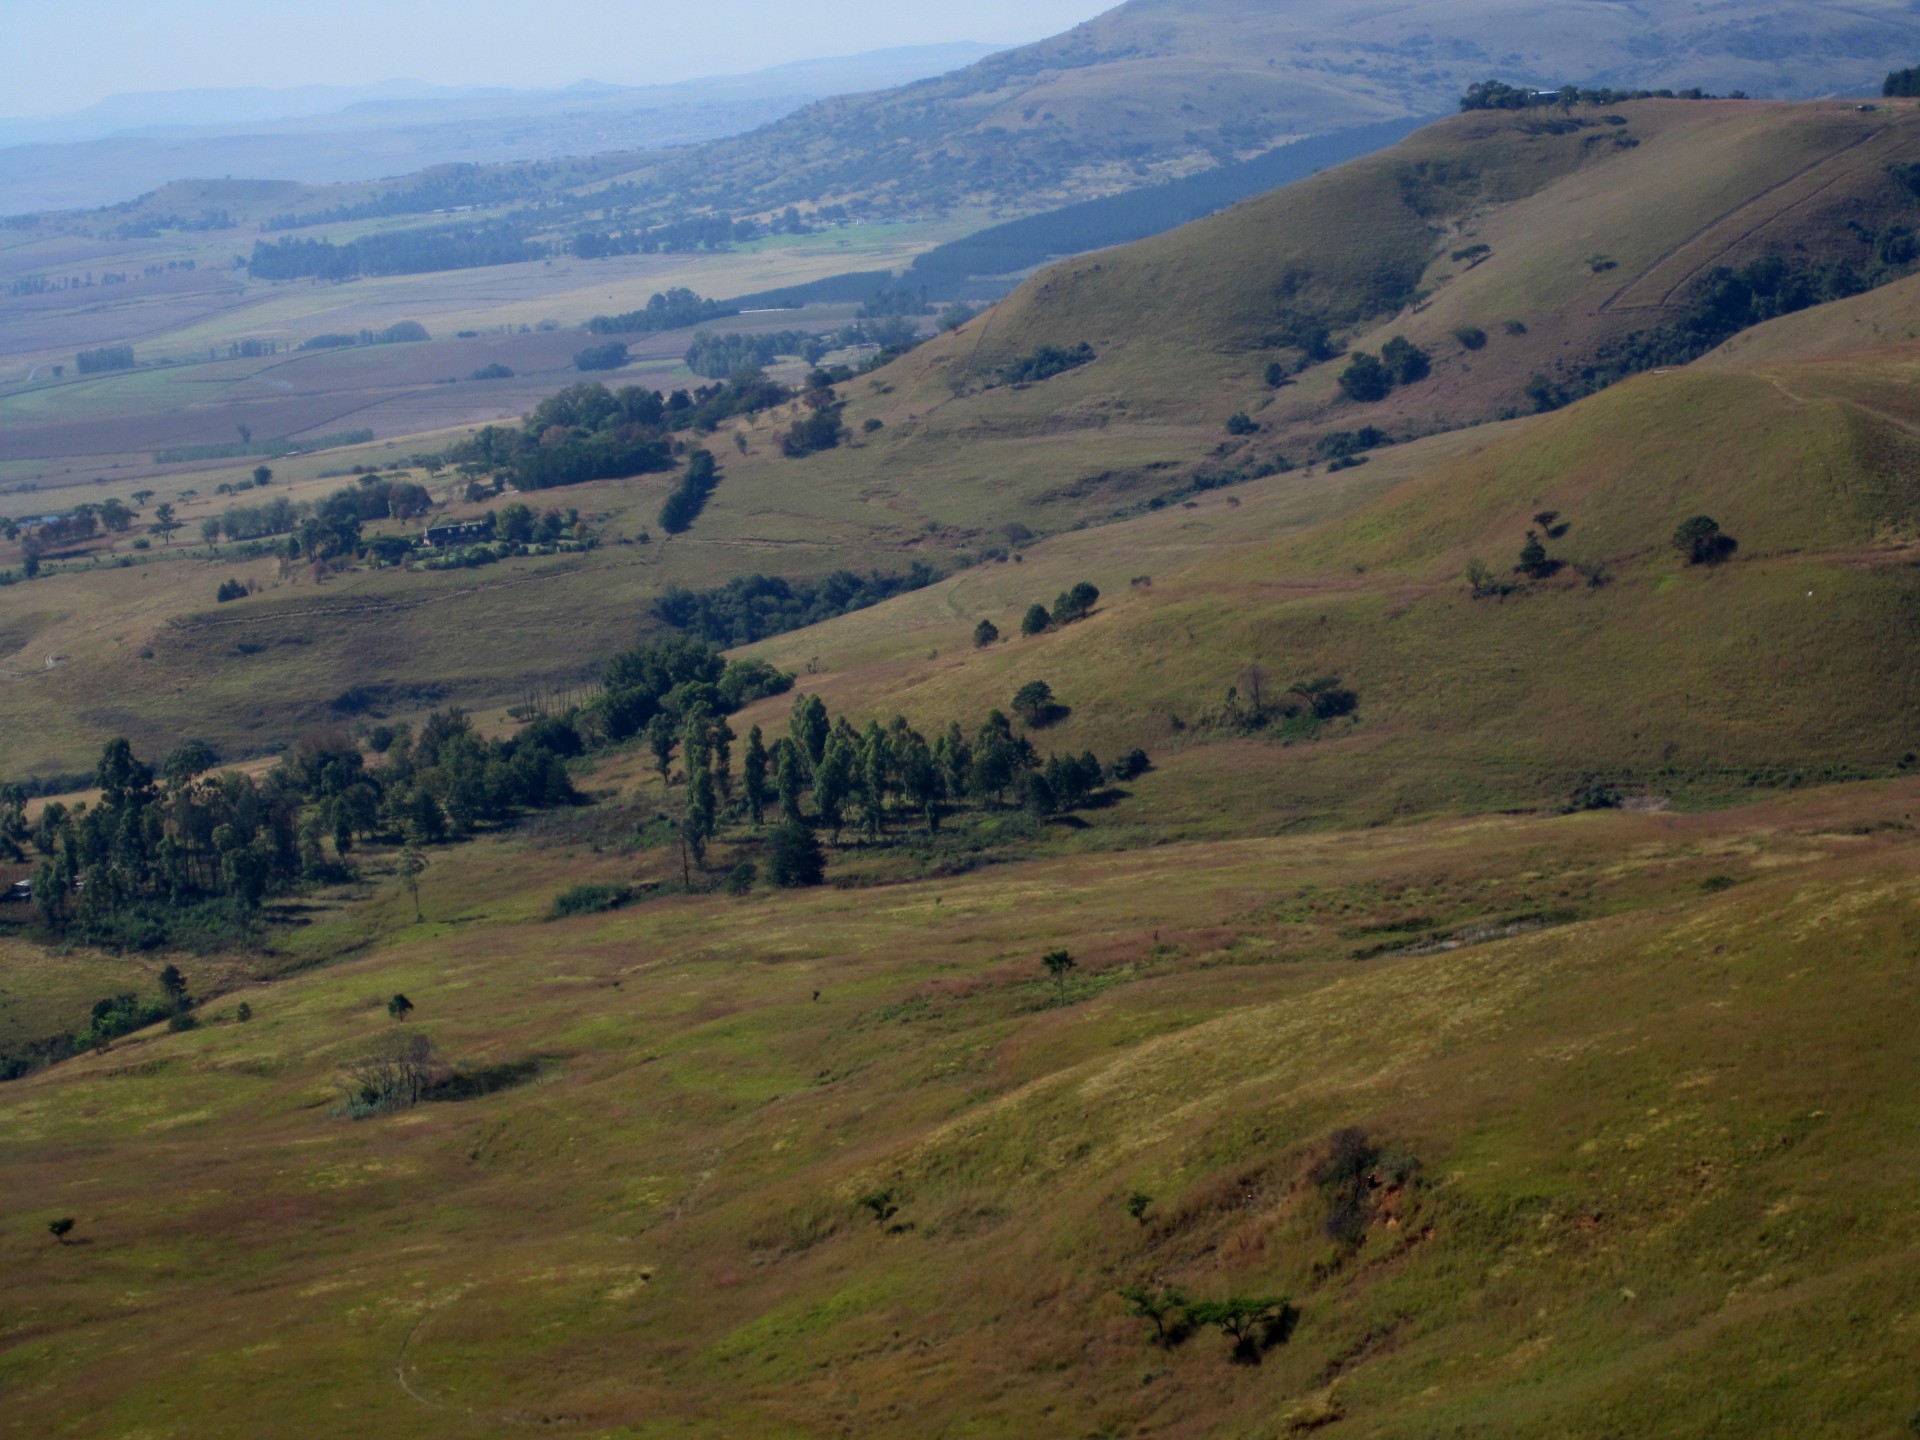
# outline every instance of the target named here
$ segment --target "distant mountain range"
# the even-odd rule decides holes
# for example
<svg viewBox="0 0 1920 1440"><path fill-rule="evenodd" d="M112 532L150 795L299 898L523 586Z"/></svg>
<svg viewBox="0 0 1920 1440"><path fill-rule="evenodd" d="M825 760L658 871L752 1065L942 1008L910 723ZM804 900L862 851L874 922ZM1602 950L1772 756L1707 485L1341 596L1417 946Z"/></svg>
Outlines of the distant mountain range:
<svg viewBox="0 0 1920 1440"><path fill-rule="evenodd" d="M1031 213L1254 156L1292 138L1393 119L1450 112L1468 84L1491 77L1536 85L1736 90L1771 99L1876 93L1888 69L1920 61L1920 11L1906 0L1706 0L1682 7L1595 0L1423 0L1395 6L1357 6L1345 0L1132 0L1068 32L884 94L824 101L759 130L696 148L642 158L630 179L686 208L708 205L748 211L811 201L851 201L900 213L973 204Z"/></svg>
<svg viewBox="0 0 1920 1440"><path fill-rule="evenodd" d="M0 213L91 207L123 201L175 179L237 176L334 183L368 180L450 162L488 163L693 144L765 125L819 97L884 89L964 66L996 51L993 44L958 42L791 63L761 71L655 86L620 86L587 81L556 90L437 86L403 78L368 85L171 91L117 95L68 115L0 120Z"/></svg>

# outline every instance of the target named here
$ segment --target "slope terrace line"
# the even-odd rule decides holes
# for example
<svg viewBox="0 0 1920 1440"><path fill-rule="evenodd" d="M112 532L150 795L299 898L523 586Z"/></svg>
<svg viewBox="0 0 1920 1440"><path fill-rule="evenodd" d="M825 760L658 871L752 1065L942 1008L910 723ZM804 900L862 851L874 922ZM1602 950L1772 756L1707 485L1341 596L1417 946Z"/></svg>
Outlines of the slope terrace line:
<svg viewBox="0 0 1920 1440"><path fill-rule="evenodd" d="M1862 135L1836 151L1818 158L1703 224L1660 255L1639 273L1624 283L1598 307L1598 314L1608 314L1633 310L1658 310L1667 308L1674 292L1709 261L1689 272L1653 302L1620 303L1626 294L1651 276L1689 246L1780 190L1838 159L1858 147L1892 132L1895 127L1887 125ZM1714 259L1786 211L1781 210L1716 252ZM1836 176L1819 188L1824 189L1842 177Z"/></svg>

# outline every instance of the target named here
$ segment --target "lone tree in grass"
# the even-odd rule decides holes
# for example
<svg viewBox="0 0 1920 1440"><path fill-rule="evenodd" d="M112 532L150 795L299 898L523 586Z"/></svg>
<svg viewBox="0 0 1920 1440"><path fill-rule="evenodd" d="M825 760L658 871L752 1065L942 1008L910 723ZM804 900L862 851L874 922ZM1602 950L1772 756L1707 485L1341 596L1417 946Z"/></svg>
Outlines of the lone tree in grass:
<svg viewBox="0 0 1920 1440"><path fill-rule="evenodd" d="M983 648L997 643L1000 638L1000 632L991 620L983 618L974 629L973 642L976 647Z"/></svg>
<svg viewBox="0 0 1920 1440"><path fill-rule="evenodd" d="M1069 973L1077 967L1077 963L1066 949L1057 949L1046 954L1042 959L1043 967L1055 983L1059 1000L1064 1002L1065 986Z"/></svg>
<svg viewBox="0 0 1920 1440"><path fill-rule="evenodd" d="M1155 1291L1139 1284L1121 1288L1118 1294L1127 1303L1129 1314L1149 1321L1154 1327L1154 1342L1167 1349L1185 1339L1191 1327L1182 1313L1190 1303L1176 1287L1164 1287Z"/></svg>
<svg viewBox="0 0 1920 1440"><path fill-rule="evenodd" d="M1285 1297L1236 1297L1222 1301L1197 1303L1187 1307L1185 1318L1193 1327L1216 1326L1234 1341L1233 1356L1240 1363L1258 1364L1261 1349L1268 1345L1284 1342L1288 1337L1294 1312Z"/></svg>
<svg viewBox="0 0 1920 1440"><path fill-rule="evenodd" d="M402 849L398 864L397 871L402 883L410 894L416 909L416 922L423 921L424 916L420 906L419 893L420 879L429 864L425 856L416 848L410 845Z"/></svg>
<svg viewBox="0 0 1920 1440"><path fill-rule="evenodd" d="M183 1012L190 1003L187 981L176 965L169 964L159 973L158 980L169 1009L175 1013Z"/></svg>
<svg viewBox="0 0 1920 1440"><path fill-rule="evenodd" d="M1153 1202L1152 1197L1141 1191L1134 1191L1127 1197L1126 1210L1129 1216L1139 1223L1144 1224L1146 1215Z"/></svg>
<svg viewBox="0 0 1920 1440"><path fill-rule="evenodd" d="M416 1006L402 993L396 993L388 1002L386 1008L390 1018L396 1021L404 1021Z"/></svg>
<svg viewBox="0 0 1920 1440"><path fill-rule="evenodd" d="M1717 522L1706 515L1696 515L1686 520L1676 530L1670 543L1692 565L1714 565L1728 557L1737 547L1737 541L1722 532Z"/></svg>
<svg viewBox="0 0 1920 1440"><path fill-rule="evenodd" d="M1023 617L1021 627L1023 636L1031 636L1045 632L1051 625L1051 617L1045 606L1037 602L1029 606Z"/></svg>
<svg viewBox="0 0 1920 1440"><path fill-rule="evenodd" d="M156 508L155 519L150 528L153 533L160 535L164 543L170 543L171 537L181 526L171 503L164 503Z"/></svg>
<svg viewBox="0 0 1920 1440"><path fill-rule="evenodd" d="M72 1217L62 1217L49 1222L48 1230L58 1244L64 1245L68 1243L67 1237L74 1228L76 1223Z"/></svg>
<svg viewBox="0 0 1920 1440"><path fill-rule="evenodd" d="M1054 696L1047 682L1035 679L1022 685L1012 698L1012 708L1031 726L1043 726L1051 716L1054 709Z"/></svg>

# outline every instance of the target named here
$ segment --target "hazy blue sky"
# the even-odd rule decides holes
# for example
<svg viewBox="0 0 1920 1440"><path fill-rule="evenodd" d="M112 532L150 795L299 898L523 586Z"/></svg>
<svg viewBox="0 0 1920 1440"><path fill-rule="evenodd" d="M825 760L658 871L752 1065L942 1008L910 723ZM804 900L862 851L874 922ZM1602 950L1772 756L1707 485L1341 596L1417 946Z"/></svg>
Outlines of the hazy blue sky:
<svg viewBox="0 0 1920 1440"><path fill-rule="evenodd" d="M73 110L118 92L323 83L359 84L404 76L440 84L564 85L582 79L635 84L760 69L786 61L941 41L1023 42L1055 33L1110 7L1118 0L967 0L948 6L917 0L521 0L6 0L0 39L0 115L41 115Z"/></svg>

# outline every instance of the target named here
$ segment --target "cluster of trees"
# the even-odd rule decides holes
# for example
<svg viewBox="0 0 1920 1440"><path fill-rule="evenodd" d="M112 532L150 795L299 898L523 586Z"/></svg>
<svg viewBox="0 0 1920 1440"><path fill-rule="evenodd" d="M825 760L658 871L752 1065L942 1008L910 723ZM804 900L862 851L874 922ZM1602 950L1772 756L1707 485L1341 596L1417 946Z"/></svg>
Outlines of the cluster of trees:
<svg viewBox="0 0 1920 1440"><path fill-rule="evenodd" d="M732 579L720 587L701 592L673 586L653 603L655 617L677 629L721 648L743 645L870 606L893 596L926 587L942 576L924 561L916 561L905 575L873 572L864 578L843 569L817 579L790 580L757 573Z"/></svg>
<svg viewBox="0 0 1920 1440"><path fill-rule="evenodd" d="M314 336L297 347L302 350L317 350L368 345L423 342L431 338L425 327L416 321L402 321L379 331L363 328L355 332L330 332Z"/></svg>
<svg viewBox="0 0 1920 1440"><path fill-rule="evenodd" d="M1889 73L1883 83L1882 96L1888 98L1908 98L1920 96L1920 67L1912 67Z"/></svg>
<svg viewBox="0 0 1920 1440"><path fill-rule="evenodd" d="M784 456L795 458L837 447L846 434L842 419L846 402L839 400L833 387L834 375L817 369L808 374L801 397L804 413L774 435L774 440Z"/></svg>
<svg viewBox="0 0 1920 1440"><path fill-rule="evenodd" d="M384 765L369 770L357 745L345 734L317 734L299 741L262 781L233 771L212 773L217 757L202 742L186 742L155 768L140 761L123 738L106 745L94 777L102 795L97 805L46 805L29 839L41 857L32 880L33 900L47 926L62 937L118 948L141 948L198 938L220 941L249 930L261 903L307 882L343 879L353 845L369 840L426 845L462 838L481 825L503 821L516 809L570 804L577 800L564 760L582 751L581 736L564 721L542 721L511 740L484 740L458 709L432 715L416 740L405 729L385 734ZM20 821L0 827L0 848L21 849Z"/></svg>
<svg viewBox="0 0 1920 1440"><path fill-rule="evenodd" d="M1050 629L1079 621L1090 614L1100 595L1099 589L1083 580L1058 596L1051 611L1044 605L1037 602L1029 606L1022 619L1022 633L1029 636L1042 633ZM976 630L976 643L982 643L978 630Z"/></svg>
<svg viewBox="0 0 1920 1440"><path fill-rule="evenodd" d="M594 743L621 743L647 731L662 714L677 724L699 709L716 716L728 715L756 699L786 692L794 678L754 659L729 661L703 642L678 636L616 654L602 668L600 693L570 717L581 736Z"/></svg>
<svg viewBox="0 0 1920 1440"><path fill-rule="evenodd" d="M134 368L136 363L132 345L121 344L80 351L76 356L76 366L79 373L85 375Z"/></svg>
<svg viewBox="0 0 1920 1440"><path fill-rule="evenodd" d="M762 410L786 401L788 392L758 372L745 372L726 383L662 396L659 392L631 385L612 392L599 382L579 382L542 401L521 428L488 426L449 449L441 459L473 477L487 473L525 492L601 479L618 479L672 468L674 447L670 434L688 430L707 435L729 418Z"/></svg>
<svg viewBox="0 0 1920 1440"><path fill-rule="evenodd" d="M91 539L103 530L113 533L126 533L140 514L116 498L111 498L101 503L85 502L65 513L28 527L11 520L0 520L0 534L11 540L25 534L25 544L30 552L39 552L58 545L80 543Z"/></svg>
<svg viewBox="0 0 1920 1440"><path fill-rule="evenodd" d="M356 486L343 487L317 503L295 503L281 495L257 505L235 506L200 523L203 541L211 545L223 538L236 543L295 533L299 552L314 559L359 553L362 547L361 529L364 522L387 518L405 521L428 514L433 504L427 489L413 481L366 474Z"/></svg>
<svg viewBox="0 0 1920 1440"><path fill-rule="evenodd" d="M582 538L582 524L578 510L570 507L563 513L554 507L536 515L532 508L522 502L511 502L501 508L494 517L496 538L515 545L552 544L567 538Z"/></svg>
<svg viewBox="0 0 1920 1440"><path fill-rule="evenodd" d="M676 287L650 297L645 308L613 315L594 316L588 323L588 329L594 334L608 334L661 331L688 327L739 314L737 307L701 297L689 288Z"/></svg>
<svg viewBox="0 0 1920 1440"><path fill-rule="evenodd" d="M588 347L576 353L573 358L574 367L582 371L614 370L625 366L629 360L628 346L623 342L611 341L602 344Z"/></svg>
<svg viewBox="0 0 1920 1440"><path fill-rule="evenodd" d="M1000 366L995 373L995 383L1009 385L1036 383L1091 362L1097 357L1091 346L1084 341L1068 350L1050 345L1042 345L1029 355L1018 357Z"/></svg>
<svg viewBox="0 0 1920 1440"><path fill-rule="evenodd" d="M426 273L524 262L542 258L547 253L515 227L463 225L368 235L340 246L325 240L291 239L273 242L257 241L247 266L256 279L275 281L308 278L343 280L363 275L377 276Z"/></svg>
<svg viewBox="0 0 1920 1440"><path fill-rule="evenodd" d="M686 467L678 484L664 502L659 515L659 522L663 530L670 534L678 534L688 530L699 515L719 481L719 473L712 452L697 447L688 454Z"/></svg>
<svg viewBox="0 0 1920 1440"><path fill-rule="evenodd" d="M689 370L709 378L724 379L744 370L761 368L772 363L781 355L797 355L812 365L829 351L829 344L818 335L808 332L792 330L759 334L697 332L684 358Z"/></svg>
<svg viewBox="0 0 1920 1440"><path fill-rule="evenodd" d="M734 732L708 706L683 700L677 712L663 706L643 732L663 780L671 778L676 752L682 766L683 814L678 825L686 865L704 864L708 846L727 822L777 826L769 866L775 885L818 884L825 866L814 832L825 831L834 844L851 824L871 843L904 826L937 835L944 817L967 806L989 809L1015 804L1040 817L1083 806L1110 774L1093 754L1043 756L995 709L970 737L956 721L930 741L899 716L883 728L876 720L857 731L843 716L833 719L818 695L795 697L786 734L769 741L758 725L749 730L736 783L732 770ZM1122 763L1131 775L1147 766L1138 752Z"/></svg>
<svg viewBox="0 0 1920 1440"><path fill-rule="evenodd" d="M1349 364L1337 379L1341 390L1356 403L1369 403L1385 399L1395 387L1418 382L1427 377L1431 368L1430 356L1402 336L1396 335L1385 344L1378 356L1359 351L1353 352Z"/></svg>
<svg viewBox="0 0 1920 1440"><path fill-rule="evenodd" d="M1511 86L1496 79L1472 84L1460 101L1461 111L1558 107L1568 111L1577 106L1598 107L1651 98L1699 100L1718 98L1696 87L1679 90L1591 88L1568 85L1551 91ZM1727 94L1729 99L1747 99L1743 92L1736 90Z"/></svg>
<svg viewBox="0 0 1920 1440"><path fill-rule="evenodd" d="M625 231L589 230L578 232L568 240L569 251L580 259L593 259L632 254L687 253L699 250L718 250L754 239L762 228L750 218L735 219L723 212L710 215L684 218L662 224Z"/></svg>

